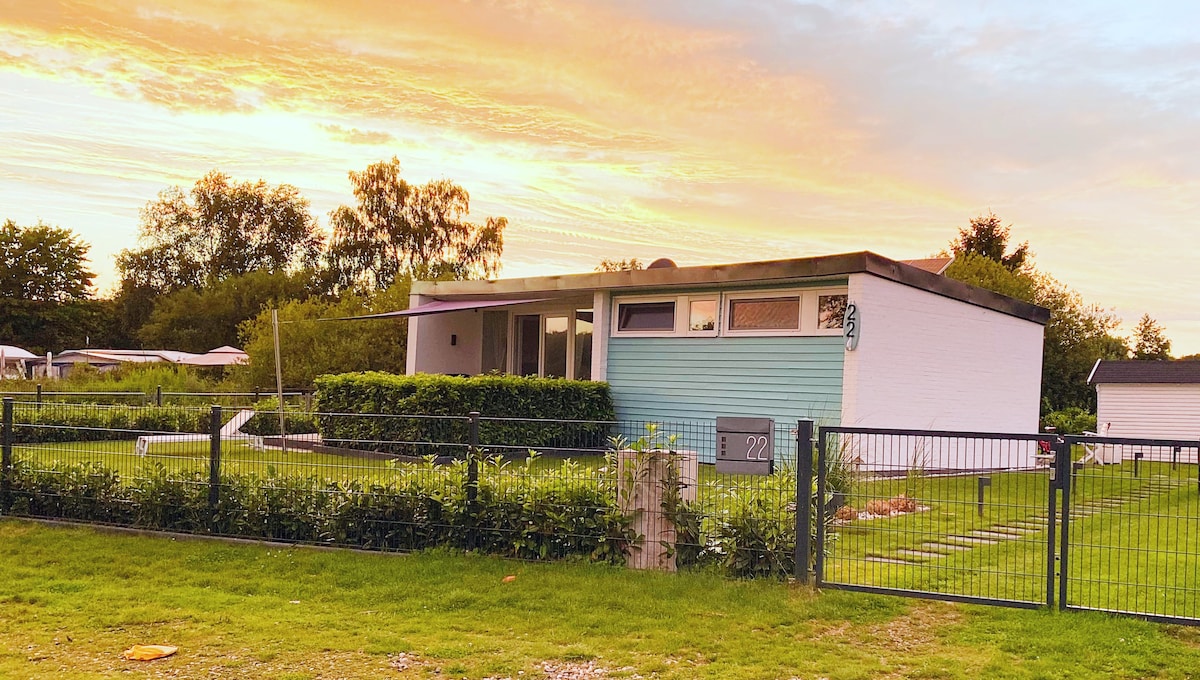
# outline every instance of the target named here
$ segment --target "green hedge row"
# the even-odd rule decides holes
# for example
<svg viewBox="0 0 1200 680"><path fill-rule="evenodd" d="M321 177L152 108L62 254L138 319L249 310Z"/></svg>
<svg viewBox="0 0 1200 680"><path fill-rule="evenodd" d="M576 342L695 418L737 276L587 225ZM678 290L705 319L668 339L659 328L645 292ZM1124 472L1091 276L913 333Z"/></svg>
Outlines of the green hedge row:
<svg viewBox="0 0 1200 680"><path fill-rule="evenodd" d="M527 449L604 449L609 427L601 421L613 421L616 413L607 383L496 375L465 377L420 374L407 376L373 372L323 376L316 380L320 430L324 440L341 446L402 454L426 454L432 450L413 443L421 442L463 445L468 442L468 425L464 417L472 411L481 412L480 441L483 446L505 446L522 452ZM394 417L356 417L343 414L382 414Z"/></svg>
<svg viewBox="0 0 1200 680"><path fill-rule="evenodd" d="M206 433L210 431L211 414L207 409L176 407L102 406L78 406L55 404L47 404L39 408L29 405L22 405L14 410L14 443L21 444L106 440L132 440L143 434L165 432ZM227 418L233 415L226 411Z"/></svg>
<svg viewBox="0 0 1200 680"><path fill-rule="evenodd" d="M338 545L368 549L409 551L440 547L476 550L514 558L542 560L580 558L623 565L634 537L630 519L616 508L615 473L608 467L596 471L568 461L555 473L534 467L534 463L514 464L493 459L480 465L477 500L473 507L467 503L465 461L436 467L431 464L400 466L385 484L291 476L223 475L216 507L210 507L208 479L203 472L170 471L153 462L126 478L97 463L37 464L17 460L11 472L11 514L140 527L149 529ZM712 566L734 577L785 577L792 573L795 526L787 504L795 478L779 474L764 489L703 491L701 497L714 499L720 506L689 502L675 513L677 532L676 556L679 567Z"/></svg>

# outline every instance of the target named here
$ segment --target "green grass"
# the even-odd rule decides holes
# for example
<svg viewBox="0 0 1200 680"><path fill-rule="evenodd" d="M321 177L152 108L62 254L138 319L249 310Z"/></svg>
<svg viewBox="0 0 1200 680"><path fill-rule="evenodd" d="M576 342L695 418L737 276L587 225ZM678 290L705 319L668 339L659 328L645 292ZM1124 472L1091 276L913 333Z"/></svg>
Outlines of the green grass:
<svg viewBox="0 0 1200 680"><path fill-rule="evenodd" d="M0 522L0 628L0 676L29 678L175 677L180 678L427 678L542 677L542 663L596 663L615 677L709 678L1005 678L1187 678L1200 663L1197 631L1091 614L1013 611L835 592L822 594L778 583L729 581L707 574L664 575L575 563L533 564L443 553L399 556L123 535L82 528L55 528L6 519ZM179 645L178 656L150 663L124 662L119 652L136 642Z"/></svg>

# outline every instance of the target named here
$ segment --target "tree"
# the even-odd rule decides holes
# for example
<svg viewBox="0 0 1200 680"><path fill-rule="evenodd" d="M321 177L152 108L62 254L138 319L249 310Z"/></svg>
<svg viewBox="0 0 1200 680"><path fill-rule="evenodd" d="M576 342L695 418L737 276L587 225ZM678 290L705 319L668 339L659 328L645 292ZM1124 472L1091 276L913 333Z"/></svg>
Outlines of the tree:
<svg viewBox="0 0 1200 680"><path fill-rule="evenodd" d="M140 249L122 251L116 259L123 286L133 290L143 288L163 293L189 287L202 288L210 283L256 271L285 272L315 265L321 251L323 238L309 210L309 203L295 187L285 184L271 186L261 179L256 182L235 182L227 175L214 170L197 181L188 195L179 187L166 189L142 209L139 230Z"/></svg>
<svg viewBox="0 0 1200 680"><path fill-rule="evenodd" d="M642 270L646 267L636 258L616 260L606 258L601 260L600 264L594 270L598 272L608 272L627 271Z"/></svg>
<svg viewBox="0 0 1200 680"><path fill-rule="evenodd" d="M946 277L999 293L1016 299L1035 304L1038 297L1038 283L1034 276L1027 273L1009 269L1000 262L974 252L965 252L957 256L944 273Z"/></svg>
<svg viewBox="0 0 1200 680"><path fill-rule="evenodd" d="M1148 314L1144 314L1139 321L1131 338L1133 346L1133 358L1140 360L1170 360L1170 350L1171 342L1165 335L1165 330Z"/></svg>
<svg viewBox="0 0 1200 680"><path fill-rule="evenodd" d="M39 302L64 303L86 299L90 295L94 275L86 266L89 246L70 230L40 223L30 227L21 227L11 220L5 220L0 227L0 297Z"/></svg>
<svg viewBox="0 0 1200 680"><path fill-rule="evenodd" d="M1027 241L1006 254L1010 237L1010 227L1004 225L998 216L990 211L986 216L981 215L971 219L968 227L960 229L958 237L950 243L951 252L957 257L973 253L995 261L1012 271L1020 270L1025 264L1029 253L1029 245Z"/></svg>
<svg viewBox="0 0 1200 680"><path fill-rule="evenodd" d="M497 274L503 246L503 231L507 224L506 218L487 218L482 225L465 221L469 211L469 196L466 190L448 180L437 180L415 187L400 177L400 162L394 157L390 160L369 165L364 171L348 173L357 203L354 207L340 206L330 214L333 236L328 255L328 266L336 288L385 289L405 277L417 279L454 279L483 278Z"/></svg>
<svg viewBox="0 0 1200 680"><path fill-rule="evenodd" d="M288 300L305 298L308 281L305 273L289 274L278 272L259 271L220 280L203 289L191 288L179 289L159 298L145 323L136 333L143 346L203 353L219 346L239 344L239 324L258 315L265 308L278 306Z"/></svg>
<svg viewBox="0 0 1200 680"><path fill-rule="evenodd" d="M375 370L404 373L406 360L407 320L398 318L351 321L319 321L406 309L411 280L403 279L391 288L371 296L348 295L335 302L314 299L285 302L279 310L283 384L289 387L309 387L317 375L352 371ZM264 311L240 326L244 349L250 357L248 365L237 369L236 375L243 384L255 386L274 386L275 380L274 340L270 312Z"/></svg>

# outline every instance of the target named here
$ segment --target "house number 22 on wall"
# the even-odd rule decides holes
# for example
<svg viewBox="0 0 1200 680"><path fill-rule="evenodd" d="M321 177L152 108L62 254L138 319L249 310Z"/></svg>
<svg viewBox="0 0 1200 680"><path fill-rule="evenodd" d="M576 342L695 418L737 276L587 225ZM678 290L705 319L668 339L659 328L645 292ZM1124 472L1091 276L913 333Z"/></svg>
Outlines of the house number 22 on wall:
<svg viewBox="0 0 1200 680"><path fill-rule="evenodd" d="M845 343L845 347L847 351L854 351L858 344L860 332L860 319L859 310L855 302L849 302L846 307L843 319L843 335Z"/></svg>

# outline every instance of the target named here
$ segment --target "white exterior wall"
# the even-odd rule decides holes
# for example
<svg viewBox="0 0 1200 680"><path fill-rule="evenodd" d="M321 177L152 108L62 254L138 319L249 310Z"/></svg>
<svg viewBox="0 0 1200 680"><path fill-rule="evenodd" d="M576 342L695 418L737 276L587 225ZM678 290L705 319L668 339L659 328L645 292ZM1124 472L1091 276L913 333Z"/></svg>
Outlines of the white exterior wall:
<svg viewBox="0 0 1200 680"><path fill-rule="evenodd" d="M1190 384L1097 384L1097 429L1102 430L1105 423L1111 424L1107 432L1108 437L1195 440L1200 439L1200 385Z"/></svg>
<svg viewBox="0 0 1200 680"><path fill-rule="evenodd" d="M482 313L476 309L457 312L409 317L406 371L408 375L420 373L476 375L482 371ZM426 296L412 295L410 299L410 308L429 301ZM456 336L456 344L451 346L452 336Z"/></svg>
<svg viewBox="0 0 1200 680"><path fill-rule="evenodd" d="M866 274L854 274L849 278L849 298L859 306L861 333L857 350L846 352L843 380L844 386L842 420L843 426L862 427L950 430L1031 434L1037 432L1040 398L1043 337L1042 325Z"/></svg>

